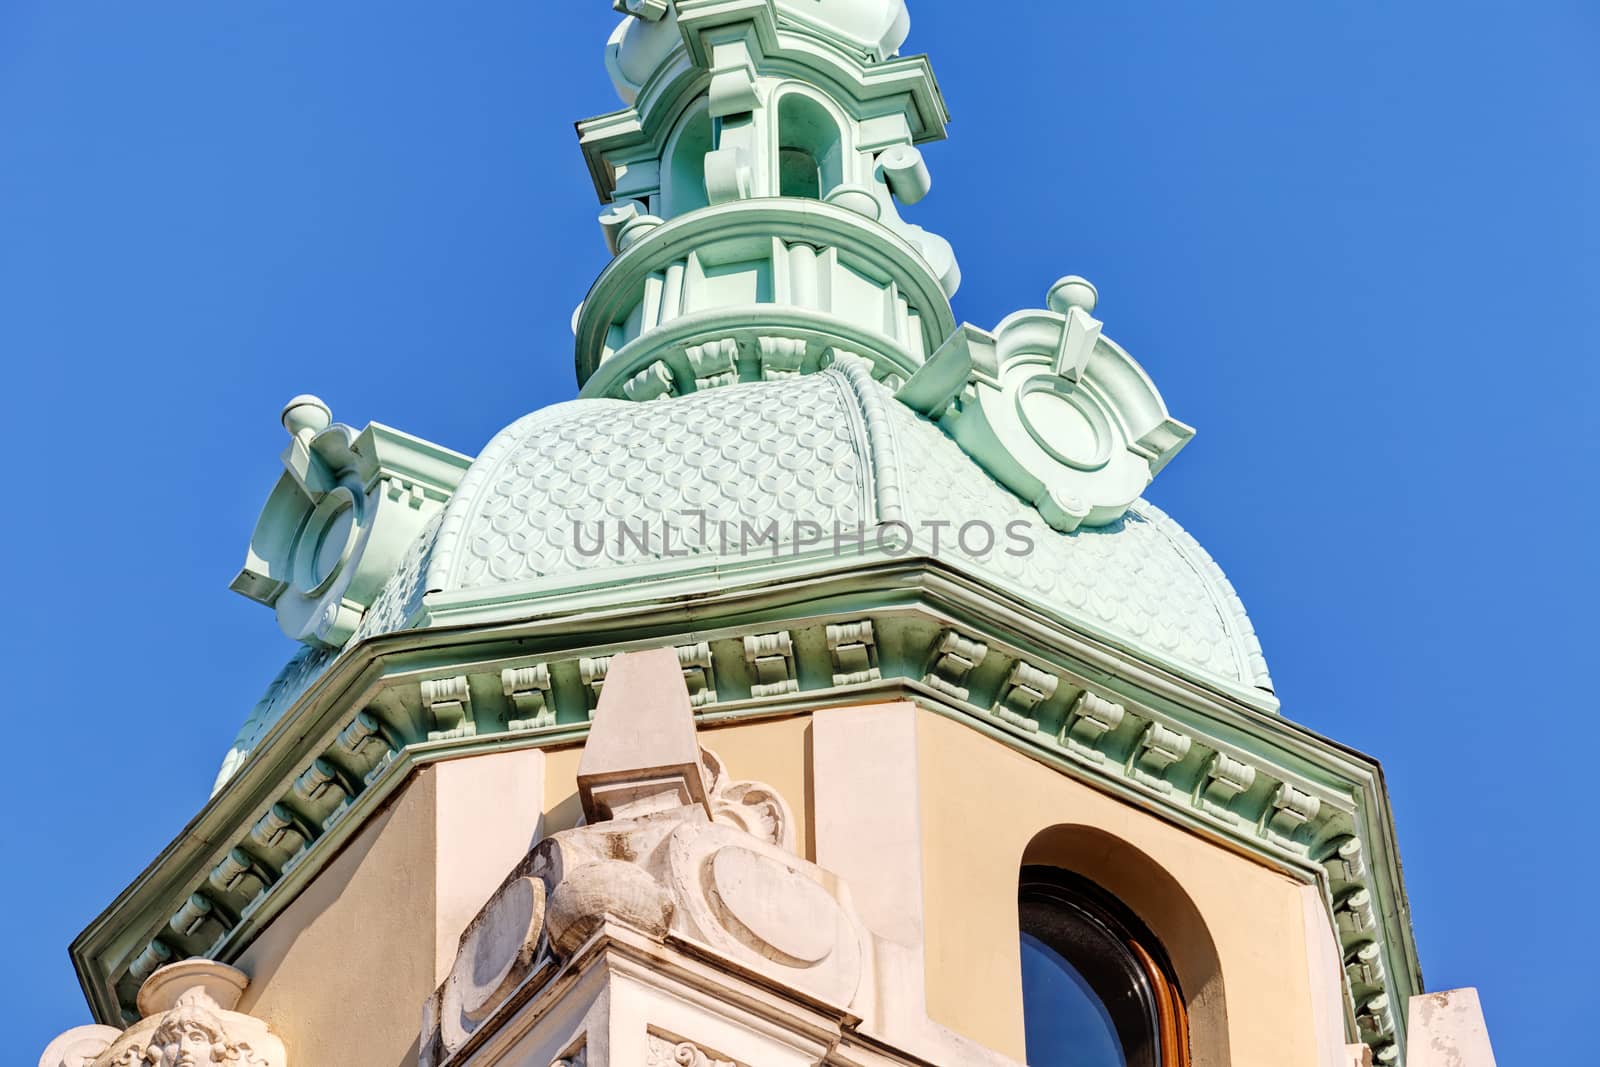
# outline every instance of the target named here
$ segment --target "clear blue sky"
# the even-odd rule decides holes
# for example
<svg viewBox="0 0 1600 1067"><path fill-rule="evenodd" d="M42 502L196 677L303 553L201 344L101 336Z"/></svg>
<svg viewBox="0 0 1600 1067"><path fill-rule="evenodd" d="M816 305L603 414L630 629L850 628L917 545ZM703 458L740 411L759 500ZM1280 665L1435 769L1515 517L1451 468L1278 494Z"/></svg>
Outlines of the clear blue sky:
<svg viewBox="0 0 1600 1067"><path fill-rule="evenodd" d="M1152 492L1228 569L1260 629L1288 716L1384 760L1392 790L1425 973L1431 987L1481 986L1502 1065L1571 1061L1569 1028L1589 1019L1596 923L1589 841L1594 734L1595 546L1600 263L1600 11L1591 3L967 3L915 2L912 47L931 53L954 116L951 141L928 151L936 190L912 215L952 239L966 270L957 315L989 326L1070 271L1097 282L1106 329L1150 369L1176 414L1201 432ZM66 957L66 943L135 876L205 800L217 761L290 648L267 611L227 591L283 443L276 413L292 393L316 391L350 424L378 420L470 452L519 414L574 394L569 315L605 259L572 121L613 108L600 48L614 18L605 0L9 1L0 4L0 328L12 473L3 547L12 605L2 620L10 768L3 792L5 969L8 1062L31 1063L49 1036L87 1018Z"/></svg>

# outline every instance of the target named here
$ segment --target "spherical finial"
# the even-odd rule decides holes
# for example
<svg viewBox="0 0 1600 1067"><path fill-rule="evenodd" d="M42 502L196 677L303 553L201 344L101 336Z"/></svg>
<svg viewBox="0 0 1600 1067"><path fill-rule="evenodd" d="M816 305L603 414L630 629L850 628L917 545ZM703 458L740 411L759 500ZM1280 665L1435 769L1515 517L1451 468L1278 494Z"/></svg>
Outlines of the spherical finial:
<svg viewBox="0 0 1600 1067"><path fill-rule="evenodd" d="M1097 306L1098 294L1096 289L1088 280L1076 275L1069 275L1058 280L1050 289L1047 296L1047 304L1050 310L1065 315L1073 308L1079 308L1088 313L1092 313Z"/></svg>
<svg viewBox="0 0 1600 1067"><path fill-rule="evenodd" d="M314 436L332 425L332 410L318 397L308 394L302 394L291 399L284 407L281 418L284 427L294 438L306 433Z"/></svg>

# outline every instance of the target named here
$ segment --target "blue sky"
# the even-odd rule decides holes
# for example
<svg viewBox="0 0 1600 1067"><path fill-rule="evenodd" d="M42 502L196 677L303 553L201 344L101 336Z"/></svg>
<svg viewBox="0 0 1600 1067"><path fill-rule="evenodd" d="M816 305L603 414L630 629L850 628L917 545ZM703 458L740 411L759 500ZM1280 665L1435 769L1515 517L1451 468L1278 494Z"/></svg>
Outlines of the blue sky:
<svg viewBox="0 0 1600 1067"><path fill-rule="evenodd" d="M961 3L914 3L913 48L930 52L954 116L951 141L928 150L936 187L912 217L952 239L965 269L957 316L989 326L1072 271L1098 284L1106 329L1152 372L1175 414L1201 432L1149 494L1209 547L1234 580L1260 630L1288 716L1385 761L1429 987L1480 986L1503 1065L1568 1060L1567 1022L1588 1017L1596 923L1586 843L1597 589L1594 543L1600 331L1600 8L1585 3ZM11 0L0 6L0 331L13 473L3 547L14 605L1 619L11 755L0 830L11 873L0 887L9 957L0 988L25 1063L60 1029L87 1020L65 947L203 804L217 761L290 648L266 610L226 591L275 470L282 401L314 390L349 424L376 419L469 452L518 415L575 393L568 317L606 258L571 122L613 108L600 50L614 17L603 0L350 3Z"/></svg>

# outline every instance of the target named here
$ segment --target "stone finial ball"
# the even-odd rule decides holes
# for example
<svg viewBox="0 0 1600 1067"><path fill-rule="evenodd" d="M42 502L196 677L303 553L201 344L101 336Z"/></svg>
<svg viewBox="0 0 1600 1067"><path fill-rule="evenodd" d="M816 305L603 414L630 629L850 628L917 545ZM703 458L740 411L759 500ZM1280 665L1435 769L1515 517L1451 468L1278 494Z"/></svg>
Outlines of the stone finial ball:
<svg viewBox="0 0 1600 1067"><path fill-rule="evenodd" d="M1050 289L1047 296L1047 305L1051 310L1063 315L1073 308L1079 308L1089 314L1095 310L1098 300L1098 291L1088 280L1076 275L1069 275L1058 280Z"/></svg>
<svg viewBox="0 0 1600 1067"><path fill-rule="evenodd" d="M331 409L318 397L308 394L303 394L293 398L285 405L281 417L282 424L291 436L299 437L302 432L308 431L314 435L326 430L332 423Z"/></svg>

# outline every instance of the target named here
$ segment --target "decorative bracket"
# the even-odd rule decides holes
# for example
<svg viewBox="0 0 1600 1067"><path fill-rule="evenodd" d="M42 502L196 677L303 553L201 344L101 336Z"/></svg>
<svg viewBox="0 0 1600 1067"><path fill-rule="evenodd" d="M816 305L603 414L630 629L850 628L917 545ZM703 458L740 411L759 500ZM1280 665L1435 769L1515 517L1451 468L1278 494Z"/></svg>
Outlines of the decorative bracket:
<svg viewBox="0 0 1600 1067"><path fill-rule="evenodd" d="M1257 776L1256 767L1217 751L1208 764L1201 786L1199 801L1207 810L1220 817L1235 820L1237 816L1230 807L1234 800L1253 786Z"/></svg>
<svg viewBox="0 0 1600 1067"><path fill-rule="evenodd" d="M1153 722L1144 731L1136 748L1130 770L1136 779L1162 792L1170 791L1172 787L1166 776L1169 769L1186 758L1194 741L1189 735Z"/></svg>
<svg viewBox="0 0 1600 1067"><path fill-rule="evenodd" d="M968 680L971 674L982 662L988 652L988 647L984 642L965 636L954 630L944 630L932 651L923 679L923 683L962 701L969 700Z"/></svg>
<svg viewBox="0 0 1600 1067"><path fill-rule="evenodd" d="M745 636L743 640L745 660L752 674L752 696L759 698L785 695L799 690L792 636L787 630L774 633Z"/></svg>
<svg viewBox="0 0 1600 1067"><path fill-rule="evenodd" d="M347 426L333 423L330 408L314 396L298 396L285 407L281 419L292 440L281 459L285 471L267 501L251 539L246 563L230 585L236 592L276 609L280 627L292 638L313 645L339 648L353 635L364 614L429 520L444 506L471 462L471 458L375 423L359 433Z"/></svg>
<svg viewBox="0 0 1600 1067"><path fill-rule="evenodd" d="M737 368L738 346L736 339L728 338L687 347L684 352L694 373L696 389L703 390L737 383L739 377Z"/></svg>
<svg viewBox="0 0 1600 1067"><path fill-rule="evenodd" d="M871 620L862 620L854 623L830 625L826 629L827 643L833 665L833 684L838 687L876 681L881 677L873 626Z"/></svg>
<svg viewBox="0 0 1600 1067"><path fill-rule="evenodd" d="M552 698L552 681L548 665L538 664L531 667L503 669L501 677L503 693L512 704L516 716L508 718L508 728L514 731L523 731L556 725L556 711Z"/></svg>
<svg viewBox="0 0 1600 1067"><path fill-rule="evenodd" d="M1094 762L1103 762L1105 757L1100 748L1103 739L1121 726L1126 716L1125 706L1084 690L1072 705L1060 736L1060 742L1068 749Z"/></svg>
<svg viewBox="0 0 1600 1067"><path fill-rule="evenodd" d="M459 737L475 736L477 728L468 676L460 675L436 680L424 680L420 686L421 703L430 715L429 741Z"/></svg>
<svg viewBox="0 0 1600 1067"><path fill-rule="evenodd" d="M1053 697L1060 684L1059 677L1023 661L1016 661L992 709L992 714L1006 722L1034 733L1040 728L1036 717L1040 706Z"/></svg>

